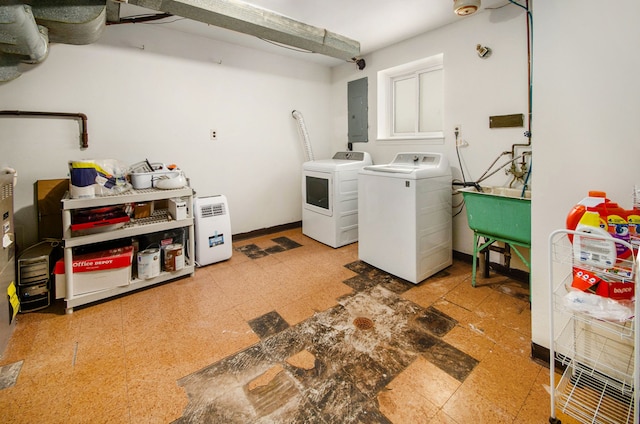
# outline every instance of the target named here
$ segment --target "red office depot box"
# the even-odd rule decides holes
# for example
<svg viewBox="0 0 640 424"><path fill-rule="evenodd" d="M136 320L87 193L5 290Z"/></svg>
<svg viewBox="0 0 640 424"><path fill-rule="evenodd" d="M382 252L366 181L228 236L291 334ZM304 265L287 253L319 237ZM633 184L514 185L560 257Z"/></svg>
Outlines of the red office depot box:
<svg viewBox="0 0 640 424"><path fill-rule="evenodd" d="M74 295L78 295L128 285L131 278L131 268L133 253L133 246L122 247L93 253L73 256L73 275ZM66 294L65 264L63 258L56 263L54 270L56 287L56 299L64 298Z"/></svg>
<svg viewBox="0 0 640 424"><path fill-rule="evenodd" d="M70 227L71 231L76 235L84 235L110 231L121 227L130 221L130 217L125 211L123 206L107 206L109 207L94 208L75 211L72 216L72 223Z"/></svg>

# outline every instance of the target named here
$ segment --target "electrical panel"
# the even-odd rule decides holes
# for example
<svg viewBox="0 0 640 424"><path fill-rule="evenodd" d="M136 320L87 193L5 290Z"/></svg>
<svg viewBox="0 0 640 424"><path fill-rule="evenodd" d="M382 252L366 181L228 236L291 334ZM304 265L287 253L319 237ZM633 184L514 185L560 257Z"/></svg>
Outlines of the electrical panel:
<svg viewBox="0 0 640 424"><path fill-rule="evenodd" d="M357 80L348 82L348 142L368 142L368 86L367 77Z"/></svg>

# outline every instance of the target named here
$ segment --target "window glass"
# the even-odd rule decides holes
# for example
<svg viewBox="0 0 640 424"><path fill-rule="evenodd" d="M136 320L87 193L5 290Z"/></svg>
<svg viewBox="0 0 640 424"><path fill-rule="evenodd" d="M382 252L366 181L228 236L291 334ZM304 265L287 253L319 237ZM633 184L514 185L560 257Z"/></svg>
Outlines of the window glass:
<svg viewBox="0 0 640 424"><path fill-rule="evenodd" d="M415 122L417 114L416 107L416 100L417 94L415 88L415 84L414 77L410 79L402 79L394 81L394 133L411 133L415 132Z"/></svg>
<svg viewBox="0 0 640 424"><path fill-rule="evenodd" d="M420 99L419 103L420 111L418 128L418 132L431 132L442 131L443 127L442 120L443 94L443 72L441 68L430 72L424 72L419 75L419 93Z"/></svg>
<svg viewBox="0 0 640 424"><path fill-rule="evenodd" d="M377 137L379 141L396 141L409 140L413 142L419 139L431 144L444 144L443 122L444 116L444 73L443 54L437 54L423 59L383 70L378 72L378 120Z"/></svg>

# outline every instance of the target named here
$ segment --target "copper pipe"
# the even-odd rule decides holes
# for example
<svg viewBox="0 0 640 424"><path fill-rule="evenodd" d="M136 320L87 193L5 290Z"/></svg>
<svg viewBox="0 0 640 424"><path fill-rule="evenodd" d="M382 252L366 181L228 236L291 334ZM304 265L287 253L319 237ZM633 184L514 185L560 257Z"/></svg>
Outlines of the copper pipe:
<svg viewBox="0 0 640 424"><path fill-rule="evenodd" d="M64 118L81 119L81 128L82 148L88 148L87 116L82 113L49 112L27 111L20 111L16 110L14 111L7 110L3 111L0 111L0 116L34 116L57 117Z"/></svg>

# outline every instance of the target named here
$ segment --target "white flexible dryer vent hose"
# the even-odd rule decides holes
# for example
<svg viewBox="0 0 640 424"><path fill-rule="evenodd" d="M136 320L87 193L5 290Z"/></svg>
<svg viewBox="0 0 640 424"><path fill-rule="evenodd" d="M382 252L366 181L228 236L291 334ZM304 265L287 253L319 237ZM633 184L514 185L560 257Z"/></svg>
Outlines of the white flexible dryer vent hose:
<svg viewBox="0 0 640 424"><path fill-rule="evenodd" d="M303 145L306 155L308 161L313 161L314 159L313 153L305 123L302 114L298 111L293 109L292 114L293 118L297 120L299 132L302 139Z"/></svg>

